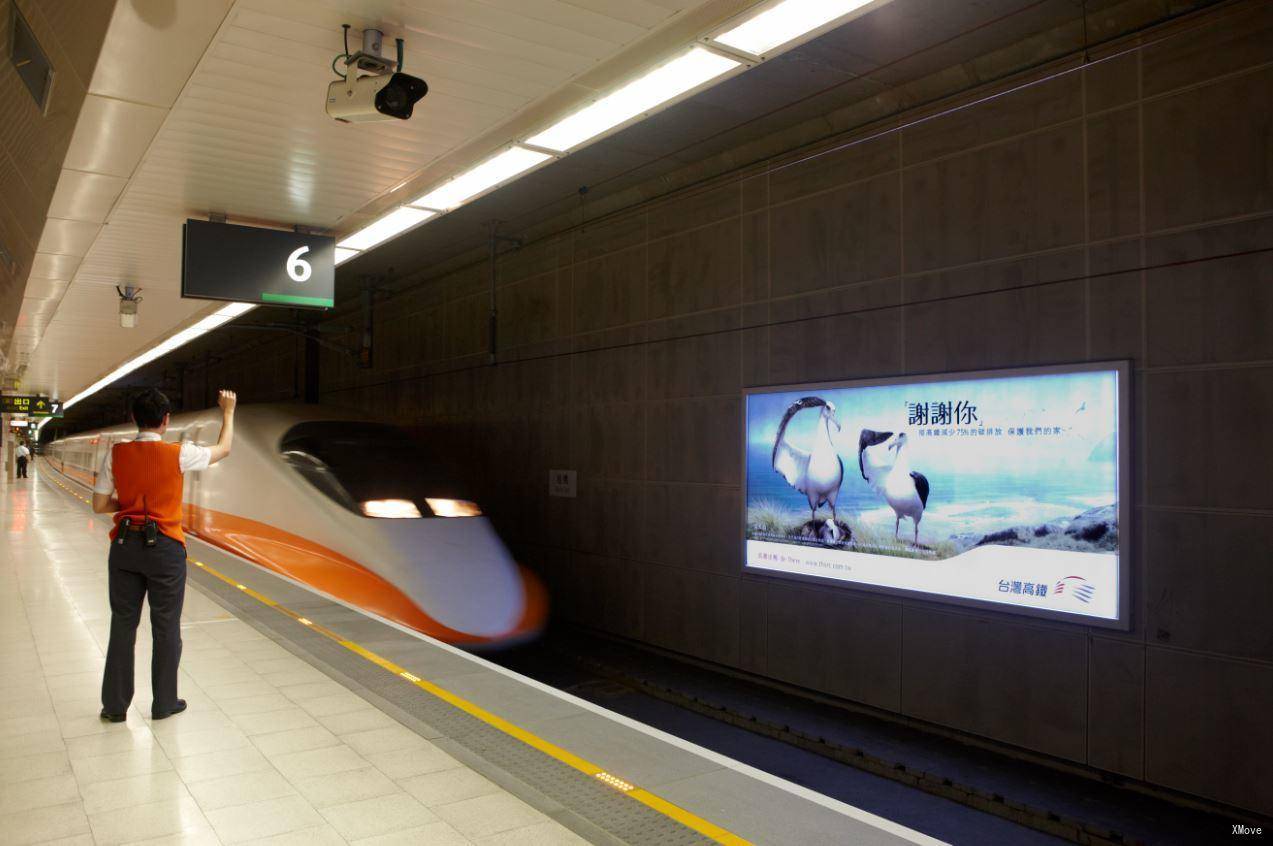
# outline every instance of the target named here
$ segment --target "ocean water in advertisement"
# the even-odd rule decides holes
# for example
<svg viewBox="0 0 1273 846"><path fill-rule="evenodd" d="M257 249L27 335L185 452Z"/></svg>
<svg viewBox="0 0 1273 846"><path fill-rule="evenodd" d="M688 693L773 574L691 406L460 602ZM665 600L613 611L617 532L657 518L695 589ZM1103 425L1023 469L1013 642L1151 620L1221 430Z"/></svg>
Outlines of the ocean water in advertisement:
<svg viewBox="0 0 1273 846"><path fill-rule="evenodd" d="M1112 369L918 381L882 385L810 387L750 394L746 398L746 553L748 568L998 604L1113 621L1119 617L1119 370Z"/></svg>

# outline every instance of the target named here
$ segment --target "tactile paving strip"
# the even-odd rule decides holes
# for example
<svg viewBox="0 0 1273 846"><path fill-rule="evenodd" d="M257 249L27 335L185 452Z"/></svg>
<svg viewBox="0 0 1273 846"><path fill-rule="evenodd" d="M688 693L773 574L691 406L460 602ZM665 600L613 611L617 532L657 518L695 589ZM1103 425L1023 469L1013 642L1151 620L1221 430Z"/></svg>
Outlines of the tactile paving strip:
<svg viewBox="0 0 1273 846"><path fill-rule="evenodd" d="M511 778L561 807L565 814L549 812L555 819L585 837L593 837L598 829L618 842L675 846L710 843L714 841L647 806L626 797L621 788L590 777L390 673L316 631L300 624L221 580L192 566L189 575L205 591L254 627L308 657L358 694L378 697ZM383 626L385 638L408 637L387 626ZM504 788L517 795L508 778L495 778ZM545 803L523 793L520 797L543 809Z"/></svg>

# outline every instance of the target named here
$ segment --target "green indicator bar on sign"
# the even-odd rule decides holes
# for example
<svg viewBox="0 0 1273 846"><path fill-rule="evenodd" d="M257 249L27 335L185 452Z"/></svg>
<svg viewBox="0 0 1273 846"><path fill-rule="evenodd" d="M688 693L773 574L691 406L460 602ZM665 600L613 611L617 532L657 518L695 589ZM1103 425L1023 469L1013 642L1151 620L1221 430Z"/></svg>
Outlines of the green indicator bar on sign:
<svg viewBox="0 0 1273 846"><path fill-rule="evenodd" d="M260 299L265 302L312 306L329 308L334 306L333 299L306 296L263 292Z"/></svg>

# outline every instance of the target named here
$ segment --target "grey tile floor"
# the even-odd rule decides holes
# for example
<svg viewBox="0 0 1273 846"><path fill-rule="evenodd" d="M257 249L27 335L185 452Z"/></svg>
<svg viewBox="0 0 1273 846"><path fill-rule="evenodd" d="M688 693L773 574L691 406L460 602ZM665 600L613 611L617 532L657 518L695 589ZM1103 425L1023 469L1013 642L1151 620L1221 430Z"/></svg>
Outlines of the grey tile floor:
<svg viewBox="0 0 1273 846"><path fill-rule="evenodd" d="M29 480L0 481L0 844L343 844L579 844L579 837L446 754L369 703L271 641L189 585L185 602L181 693L191 706L186 713L162 722L149 722L149 625L144 620L138 635L137 693L125 724L107 724L98 720L100 675L109 625L105 531L76 500L38 479L36 471Z"/></svg>

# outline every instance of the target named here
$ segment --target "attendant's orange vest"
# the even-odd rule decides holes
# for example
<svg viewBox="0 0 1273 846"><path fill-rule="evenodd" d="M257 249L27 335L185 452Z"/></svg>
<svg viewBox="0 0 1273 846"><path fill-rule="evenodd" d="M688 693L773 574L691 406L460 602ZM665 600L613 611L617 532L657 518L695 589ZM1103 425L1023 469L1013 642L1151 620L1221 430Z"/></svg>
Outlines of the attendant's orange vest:
<svg viewBox="0 0 1273 846"><path fill-rule="evenodd" d="M180 469L180 444L157 441L136 441L117 444L112 448L112 466L117 498L122 509L114 515L115 526L111 533L112 540L116 537L123 519L128 518L139 527L147 517L154 520L163 534L184 544L184 535L182 528L183 476Z"/></svg>

